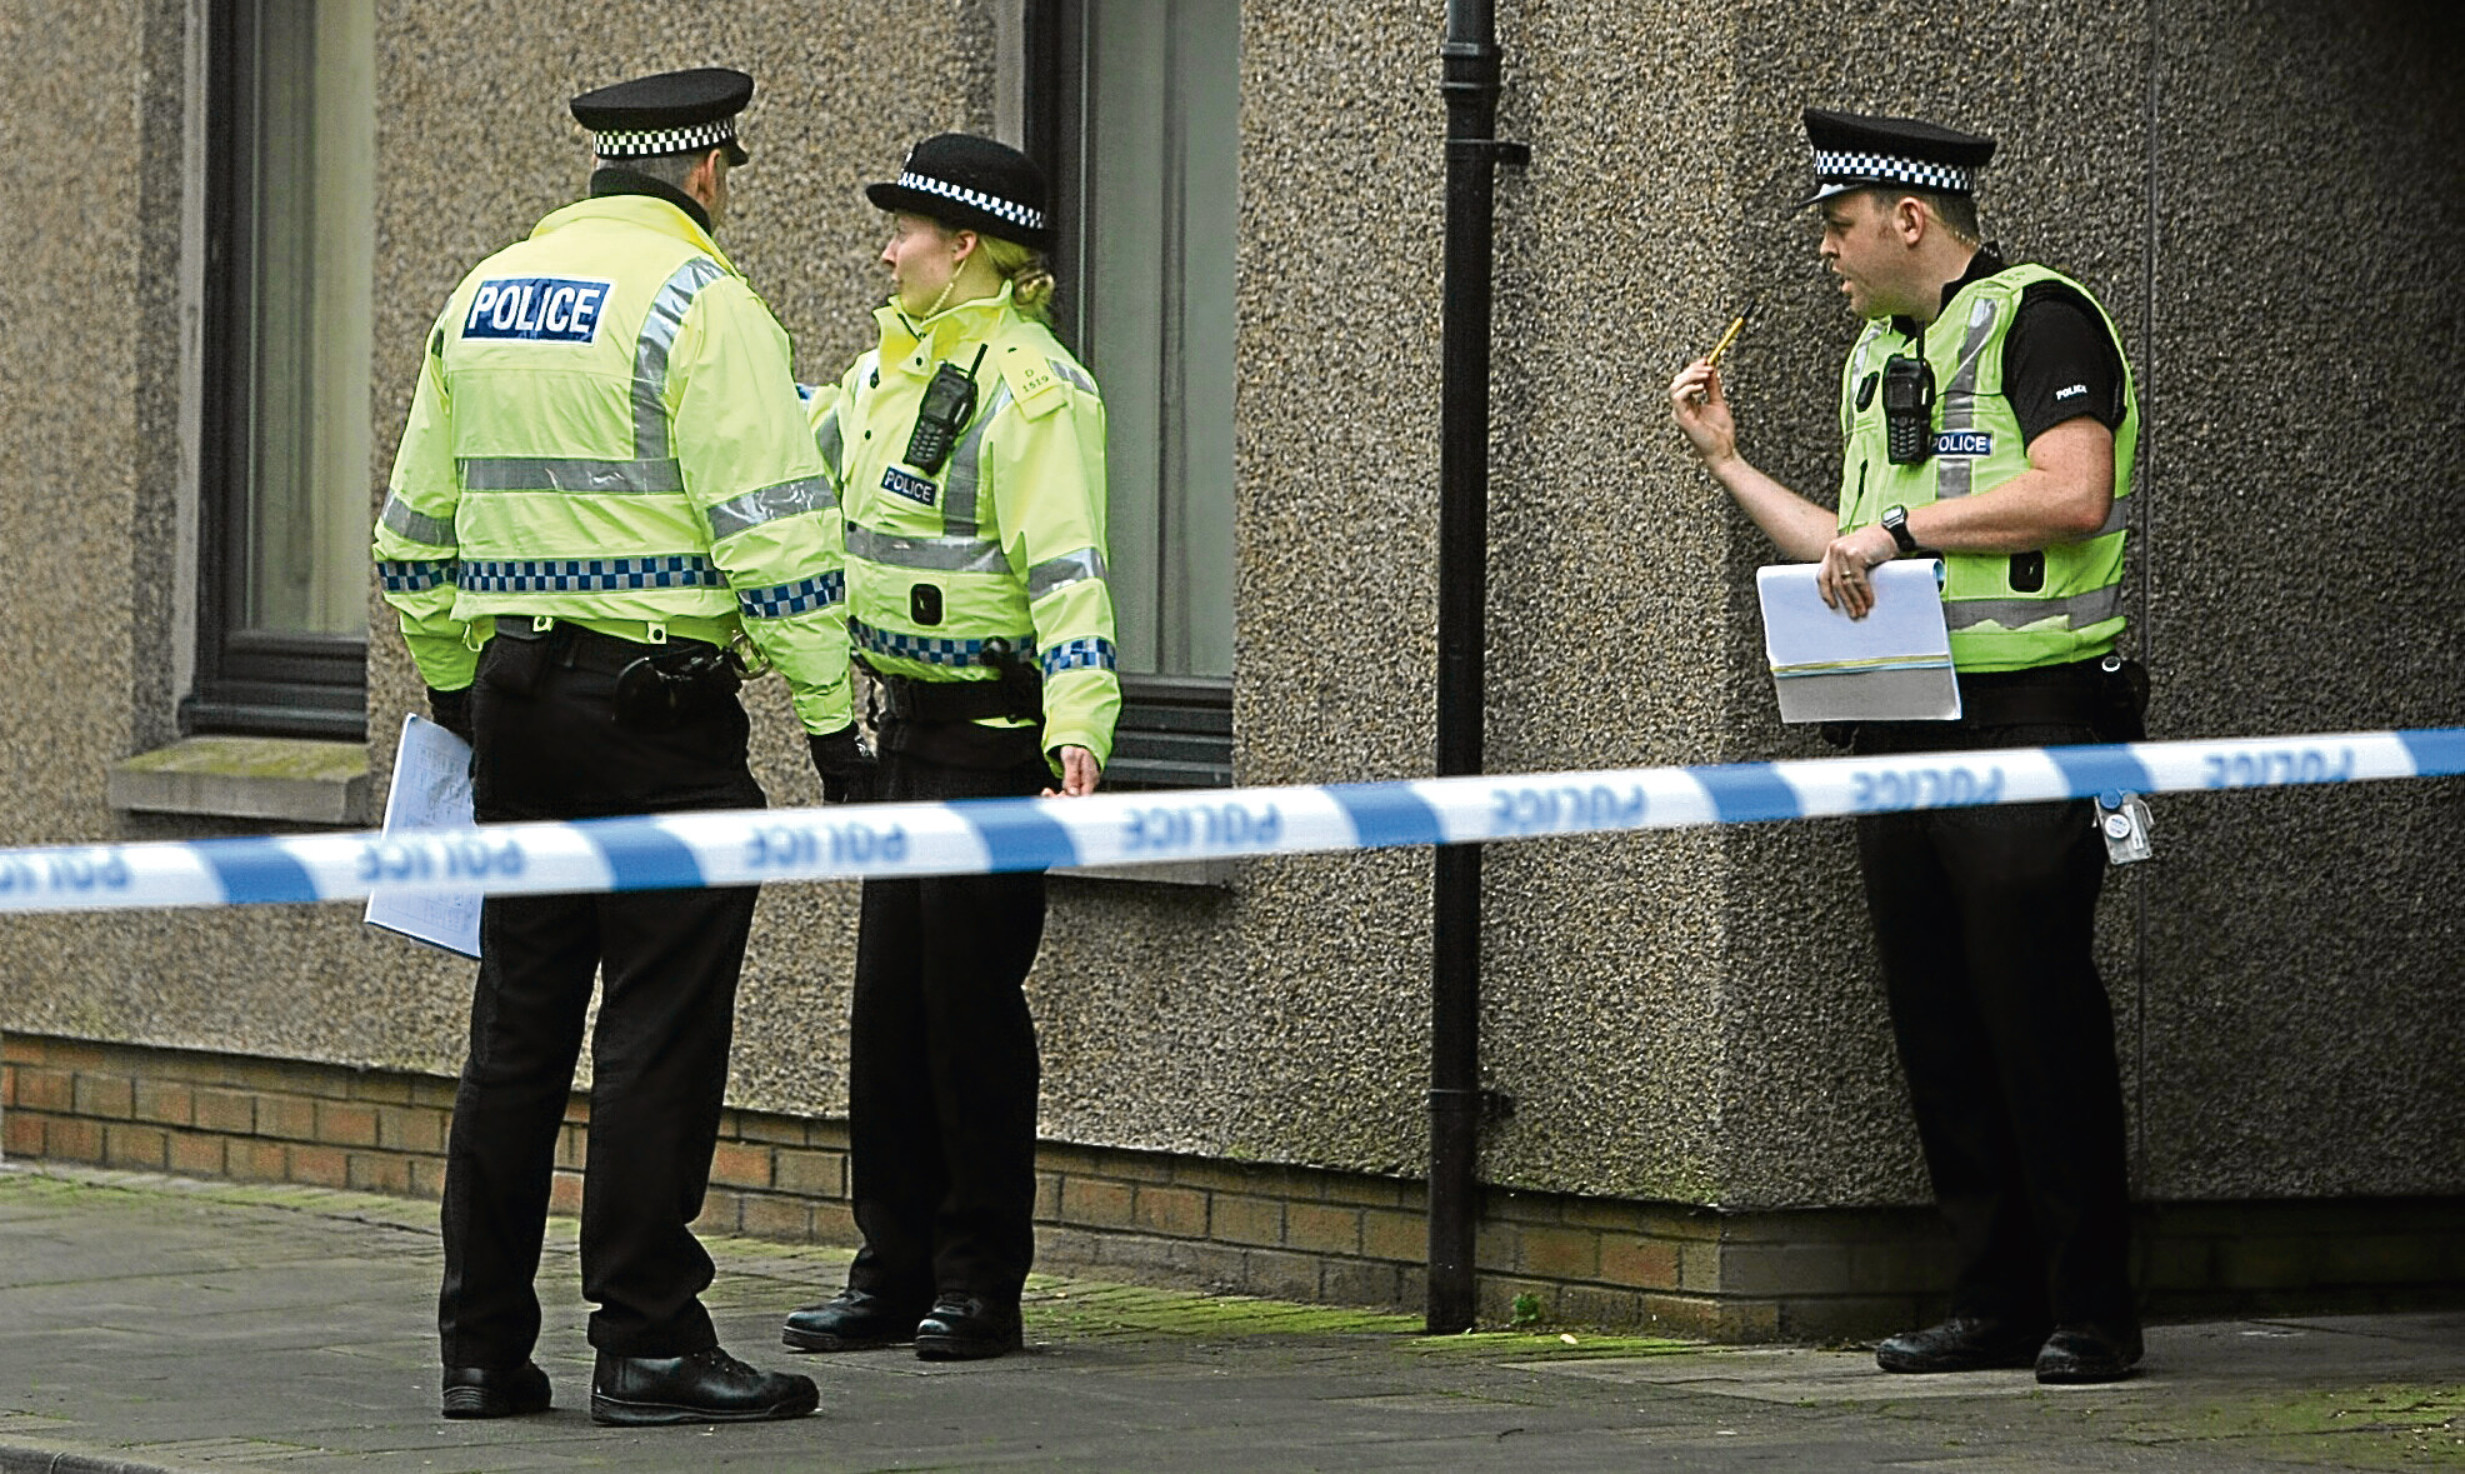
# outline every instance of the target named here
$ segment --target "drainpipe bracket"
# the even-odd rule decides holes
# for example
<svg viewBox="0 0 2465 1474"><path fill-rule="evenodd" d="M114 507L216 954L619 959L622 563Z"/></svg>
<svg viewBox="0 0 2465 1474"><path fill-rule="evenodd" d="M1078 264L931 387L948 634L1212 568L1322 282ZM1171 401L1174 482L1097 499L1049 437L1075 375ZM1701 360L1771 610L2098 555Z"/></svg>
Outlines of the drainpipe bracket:
<svg viewBox="0 0 2465 1474"><path fill-rule="evenodd" d="M1492 1125L1512 1119L1515 1113L1516 1100L1510 1093L1492 1088L1463 1089L1439 1087L1428 1090L1427 1098L1435 1113L1452 1118L1472 1117L1482 1126Z"/></svg>
<svg viewBox="0 0 2465 1474"><path fill-rule="evenodd" d="M1530 144L1491 139L1450 138L1446 142L1449 153L1469 158L1486 159L1494 164L1512 167L1529 167L1532 157Z"/></svg>

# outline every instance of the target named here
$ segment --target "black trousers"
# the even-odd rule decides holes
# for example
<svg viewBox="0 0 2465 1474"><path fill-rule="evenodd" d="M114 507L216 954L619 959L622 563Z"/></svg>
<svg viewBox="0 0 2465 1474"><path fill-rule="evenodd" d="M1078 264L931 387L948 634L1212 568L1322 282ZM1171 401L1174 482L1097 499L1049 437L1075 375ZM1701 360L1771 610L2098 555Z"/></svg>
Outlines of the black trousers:
<svg viewBox="0 0 2465 1474"><path fill-rule="evenodd" d="M1033 1259L1034 1159L1039 1057L1023 985L1042 939L1047 891L1041 872L865 882L852 1017L850 1100L854 1212L864 1240L847 1283L919 1312L939 1293L961 1292L1015 1302ZM901 749L896 731L886 731L879 796L893 801L1032 796L1051 782L1041 757L992 768L944 763Z"/></svg>
<svg viewBox="0 0 2465 1474"><path fill-rule="evenodd" d="M2107 861L2088 800L1862 816L1857 825L1861 866L1882 957L1891 1019L1934 1192L1955 1239L1957 1261L1952 1313L2048 1323L2136 1324L2128 1277L2129 1225L2124 1114L2109 1001L2093 961L2093 916ZM2072 744L2099 740L2086 726L1909 723L1864 725L1856 743L1861 754Z"/></svg>
<svg viewBox="0 0 2465 1474"><path fill-rule="evenodd" d="M621 1356L679 1356L716 1343L700 1296L714 1270L688 1226L701 1211L723 1099L735 992L756 896L742 889L488 898L482 912L482 958L450 1138L443 1208L445 1267L438 1317L446 1366L518 1366L532 1351L542 1315L535 1288L555 1153L596 975L601 981L580 1251L593 1346ZM624 813L761 805L763 798L746 765L747 718L734 700L723 700L676 731L649 735L617 726L611 674L568 664L571 652L499 637L483 653L473 701L475 806L482 822L596 817Z"/></svg>

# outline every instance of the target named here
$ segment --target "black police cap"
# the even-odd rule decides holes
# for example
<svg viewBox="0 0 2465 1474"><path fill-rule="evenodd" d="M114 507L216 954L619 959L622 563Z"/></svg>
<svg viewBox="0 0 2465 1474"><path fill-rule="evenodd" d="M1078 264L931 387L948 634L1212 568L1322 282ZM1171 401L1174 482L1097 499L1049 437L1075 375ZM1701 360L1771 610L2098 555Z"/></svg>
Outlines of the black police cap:
<svg viewBox="0 0 2465 1474"><path fill-rule="evenodd" d="M1043 174L1026 155L993 139L963 134L942 134L914 145L895 181L867 184L866 195L880 209L928 216L952 228L970 229L1039 249L1049 249L1052 241Z"/></svg>
<svg viewBox="0 0 2465 1474"><path fill-rule="evenodd" d="M569 105L576 120L596 135L595 150L600 157L621 160L700 151L725 146L731 163L742 166L749 157L736 137L735 120L750 102L755 83L748 74L728 68L700 68L637 78L573 97Z"/></svg>
<svg viewBox="0 0 2465 1474"><path fill-rule="evenodd" d="M1808 204L1854 189L1897 186L1940 194L1966 196L1974 194L1977 172L1988 163L1997 145L1992 138L1965 133L1918 120L1857 115L1810 108L1804 111L1804 126L1813 154L1817 188L1803 203Z"/></svg>

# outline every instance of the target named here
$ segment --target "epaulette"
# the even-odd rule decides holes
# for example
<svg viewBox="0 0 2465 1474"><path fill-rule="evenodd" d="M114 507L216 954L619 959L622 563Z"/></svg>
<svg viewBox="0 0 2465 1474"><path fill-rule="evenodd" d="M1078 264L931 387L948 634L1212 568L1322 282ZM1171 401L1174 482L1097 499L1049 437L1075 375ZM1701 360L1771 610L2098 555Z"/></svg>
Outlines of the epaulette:
<svg viewBox="0 0 2465 1474"><path fill-rule="evenodd" d="M1040 418L1067 403L1069 395L1059 366L1045 356L1032 341L1013 341L1004 345L999 358L1000 372L1020 413L1028 419Z"/></svg>

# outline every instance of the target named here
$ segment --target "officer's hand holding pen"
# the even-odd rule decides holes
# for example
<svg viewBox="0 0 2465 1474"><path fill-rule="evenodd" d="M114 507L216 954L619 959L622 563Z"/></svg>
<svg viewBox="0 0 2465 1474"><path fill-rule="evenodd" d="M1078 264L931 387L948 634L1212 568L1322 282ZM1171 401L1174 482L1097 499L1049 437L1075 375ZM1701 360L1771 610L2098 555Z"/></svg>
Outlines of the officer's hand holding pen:
<svg viewBox="0 0 2465 1474"><path fill-rule="evenodd" d="M1689 366L1671 383L1670 394L1677 421L1706 467L1716 470L1735 455L1735 424L1724 397L1717 369L1718 361L1740 335L1754 309L1751 301L1728 325L1712 349Z"/></svg>
<svg viewBox="0 0 2465 1474"><path fill-rule="evenodd" d="M1705 467L1715 469L1735 456L1735 422L1722 390L1718 368L1708 356L1690 364L1671 381L1669 394L1676 423Z"/></svg>

